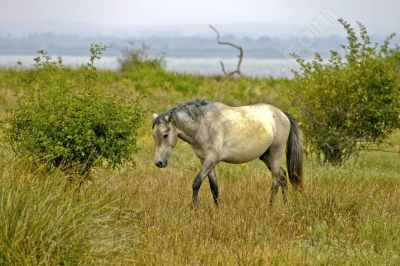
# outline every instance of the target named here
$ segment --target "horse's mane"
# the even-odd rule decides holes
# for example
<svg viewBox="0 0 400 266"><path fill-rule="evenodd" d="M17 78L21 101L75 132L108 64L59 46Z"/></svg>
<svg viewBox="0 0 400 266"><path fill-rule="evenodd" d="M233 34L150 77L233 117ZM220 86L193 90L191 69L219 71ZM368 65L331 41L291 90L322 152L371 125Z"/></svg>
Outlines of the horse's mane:
<svg viewBox="0 0 400 266"><path fill-rule="evenodd" d="M174 107L167 111L161 114L155 119L153 123L153 128L155 124L162 123L167 124L166 118L169 114L174 121L176 117L175 114L178 112L183 111L193 119L197 119L203 114L203 110L201 107L208 105L211 102L202 99L198 99L196 100L183 103L179 103Z"/></svg>

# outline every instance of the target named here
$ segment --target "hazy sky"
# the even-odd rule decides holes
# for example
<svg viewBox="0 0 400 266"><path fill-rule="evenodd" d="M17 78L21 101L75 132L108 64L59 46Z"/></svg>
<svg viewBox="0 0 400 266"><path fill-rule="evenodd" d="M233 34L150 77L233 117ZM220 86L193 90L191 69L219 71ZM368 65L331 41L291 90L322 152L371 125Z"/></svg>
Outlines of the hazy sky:
<svg viewBox="0 0 400 266"><path fill-rule="evenodd" d="M399 14L400 0L337 0L333 1L323 0L307 0L303 1L295 0L231 0L227 1L209 0L116 0L111 1L101 0L0 0L0 24L39 21L82 22L103 26L156 25L183 24L205 24L257 22L275 22L299 25L307 25L325 9L330 9L338 16L352 22L361 21L368 27L382 28L386 30L396 29L400 28L400 18Z"/></svg>

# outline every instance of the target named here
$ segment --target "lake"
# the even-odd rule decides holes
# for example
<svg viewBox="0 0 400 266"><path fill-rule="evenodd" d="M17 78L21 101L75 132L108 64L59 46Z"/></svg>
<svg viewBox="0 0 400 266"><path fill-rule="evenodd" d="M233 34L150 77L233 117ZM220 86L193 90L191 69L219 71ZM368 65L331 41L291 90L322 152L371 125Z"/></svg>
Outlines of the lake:
<svg viewBox="0 0 400 266"><path fill-rule="evenodd" d="M201 75L213 75L222 74L221 67L219 62L221 59L224 63L227 71L231 71L236 68L237 58L182 58L166 57L166 70ZM242 64L241 69L244 74L255 77L281 77L292 78L293 76L291 69L299 69L297 64L292 58L284 59L248 58L244 58ZM37 55L0 55L0 67L17 67L16 61L20 60L25 67L32 67L34 63L33 59ZM116 57L105 56L96 62L96 66L100 69L118 70L118 58ZM88 57L82 56L62 56L66 66L77 67L88 62Z"/></svg>

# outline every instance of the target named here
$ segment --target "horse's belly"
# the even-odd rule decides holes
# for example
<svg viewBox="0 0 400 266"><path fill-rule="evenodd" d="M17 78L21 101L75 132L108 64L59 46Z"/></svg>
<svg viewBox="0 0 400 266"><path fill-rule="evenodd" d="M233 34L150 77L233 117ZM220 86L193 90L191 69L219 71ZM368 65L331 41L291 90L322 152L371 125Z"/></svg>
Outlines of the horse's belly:
<svg viewBox="0 0 400 266"><path fill-rule="evenodd" d="M251 161L258 158L267 150L271 143L269 139L265 138L264 140L248 140L245 142L241 142L234 146L224 148L221 155L221 161L237 164L244 163Z"/></svg>

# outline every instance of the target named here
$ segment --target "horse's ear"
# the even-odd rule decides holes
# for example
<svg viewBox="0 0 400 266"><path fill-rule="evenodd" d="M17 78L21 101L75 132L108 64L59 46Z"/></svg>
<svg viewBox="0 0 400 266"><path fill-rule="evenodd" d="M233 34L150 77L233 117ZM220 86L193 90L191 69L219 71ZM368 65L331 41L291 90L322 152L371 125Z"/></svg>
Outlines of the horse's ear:
<svg viewBox="0 0 400 266"><path fill-rule="evenodd" d="M157 119L156 118L158 117L158 114L154 113L152 115L153 121Z"/></svg>
<svg viewBox="0 0 400 266"><path fill-rule="evenodd" d="M170 114L169 114L165 116L165 118L167 122L171 122L172 117L171 116Z"/></svg>

